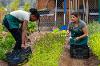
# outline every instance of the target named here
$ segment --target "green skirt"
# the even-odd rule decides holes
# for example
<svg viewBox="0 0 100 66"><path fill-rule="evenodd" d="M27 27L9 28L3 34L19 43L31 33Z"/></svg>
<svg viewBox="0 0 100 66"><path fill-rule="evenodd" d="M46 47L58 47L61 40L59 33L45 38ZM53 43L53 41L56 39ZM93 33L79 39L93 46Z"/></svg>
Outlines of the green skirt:
<svg viewBox="0 0 100 66"><path fill-rule="evenodd" d="M71 44L82 45L87 45L88 41L88 36L85 37L78 40L76 40L76 37L74 37L70 38L70 44L73 45Z"/></svg>
<svg viewBox="0 0 100 66"><path fill-rule="evenodd" d="M3 20L3 21L7 21L9 25L9 29L18 28L20 28L20 22L21 24L20 20L13 16L9 14L7 16L6 14Z"/></svg>

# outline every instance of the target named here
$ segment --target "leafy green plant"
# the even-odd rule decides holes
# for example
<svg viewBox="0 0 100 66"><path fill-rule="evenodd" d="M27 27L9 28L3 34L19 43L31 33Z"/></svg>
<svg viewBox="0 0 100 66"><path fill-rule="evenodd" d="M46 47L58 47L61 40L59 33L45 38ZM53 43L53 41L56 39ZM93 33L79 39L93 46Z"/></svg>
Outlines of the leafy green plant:
<svg viewBox="0 0 100 66"><path fill-rule="evenodd" d="M49 33L47 34L43 37L36 43L34 47L34 51L32 55L32 57L28 63L29 66L58 66L60 57L62 53L63 49L66 36L62 36L66 34L67 33L62 32L58 32L56 33Z"/></svg>
<svg viewBox="0 0 100 66"><path fill-rule="evenodd" d="M100 42L99 44L100 40L99 37L100 39L100 23L96 22L98 21L93 21L93 22L88 24L89 34L89 43L90 49L91 49L93 54L95 54L98 58L100 61L100 48L99 50L100 46Z"/></svg>
<svg viewBox="0 0 100 66"><path fill-rule="evenodd" d="M30 3L29 2L25 2L24 6L24 10L27 11L29 11L30 5Z"/></svg>
<svg viewBox="0 0 100 66"><path fill-rule="evenodd" d="M0 60L5 58L5 53L11 49L14 43L14 40L10 33L3 31L3 27L0 23Z"/></svg>
<svg viewBox="0 0 100 66"><path fill-rule="evenodd" d="M52 31L56 33L57 32L59 32L59 28L57 28Z"/></svg>
<svg viewBox="0 0 100 66"><path fill-rule="evenodd" d="M13 1L12 1L10 5L8 7L13 11L18 10L19 5L19 1L21 0L15 0Z"/></svg>
<svg viewBox="0 0 100 66"><path fill-rule="evenodd" d="M8 32L6 37L2 36L4 37L0 38L0 59L4 59L5 57L5 53L9 51L10 49L11 51L12 46L13 48L14 40L10 33L9 34ZM1 36L0 35L0 37L1 37ZM1 41L1 39L2 39L2 40Z"/></svg>
<svg viewBox="0 0 100 66"><path fill-rule="evenodd" d="M0 2L0 12L5 12L5 8L3 4Z"/></svg>
<svg viewBox="0 0 100 66"><path fill-rule="evenodd" d="M93 21L93 22L88 24L89 33L89 37L90 36L95 33L98 32L100 32L100 23L96 22L98 21Z"/></svg>
<svg viewBox="0 0 100 66"><path fill-rule="evenodd" d="M29 33L31 33L35 31L36 31L37 26L36 22L28 22L28 26L27 29Z"/></svg>
<svg viewBox="0 0 100 66"><path fill-rule="evenodd" d="M91 36L89 41L90 47L93 52L98 58L100 61L100 32L96 32L98 33L95 33Z"/></svg>

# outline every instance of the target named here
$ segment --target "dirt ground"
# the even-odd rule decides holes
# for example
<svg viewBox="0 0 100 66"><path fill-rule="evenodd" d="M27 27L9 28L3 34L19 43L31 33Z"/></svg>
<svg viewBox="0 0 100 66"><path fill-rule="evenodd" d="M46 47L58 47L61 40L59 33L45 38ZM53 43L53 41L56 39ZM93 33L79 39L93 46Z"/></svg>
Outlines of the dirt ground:
<svg viewBox="0 0 100 66"><path fill-rule="evenodd" d="M80 59L76 59L70 58L70 55L67 48L67 43L64 48L63 54L61 56L60 63L59 61L59 66L98 66L99 63L100 65L100 61L98 60L97 59L94 55L91 54L91 57L88 59L83 59L85 60ZM30 43L33 44L34 44L35 41L39 41L37 40L46 33L48 32L39 32L41 33L36 32L34 33L32 35L31 34L29 38L30 38L32 42ZM2 61L0 61L0 66L8 66L8 64L6 62ZM26 63L24 66L28 66Z"/></svg>

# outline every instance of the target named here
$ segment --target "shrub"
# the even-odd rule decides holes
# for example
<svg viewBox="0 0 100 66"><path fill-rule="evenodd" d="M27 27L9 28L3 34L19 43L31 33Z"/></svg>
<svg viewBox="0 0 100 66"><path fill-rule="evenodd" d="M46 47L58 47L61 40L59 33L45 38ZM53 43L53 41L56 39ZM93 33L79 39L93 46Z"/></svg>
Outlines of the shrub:
<svg viewBox="0 0 100 66"><path fill-rule="evenodd" d="M100 40L100 32L96 32L98 33L95 33L91 36L89 41L90 47L93 52L98 58L100 61L100 42L99 44Z"/></svg>

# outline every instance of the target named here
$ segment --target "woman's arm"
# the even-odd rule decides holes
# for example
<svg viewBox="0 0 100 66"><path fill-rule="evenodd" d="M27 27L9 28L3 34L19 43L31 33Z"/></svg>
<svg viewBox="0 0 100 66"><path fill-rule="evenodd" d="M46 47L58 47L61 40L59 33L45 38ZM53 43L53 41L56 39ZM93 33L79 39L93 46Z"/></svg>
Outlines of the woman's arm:
<svg viewBox="0 0 100 66"><path fill-rule="evenodd" d="M22 24L22 47L25 47L26 40L27 32L26 34L27 30L27 25L28 21L24 20Z"/></svg>
<svg viewBox="0 0 100 66"><path fill-rule="evenodd" d="M87 26L84 26L82 29L84 34L76 38L76 40L80 39L86 36L88 36L88 30Z"/></svg>
<svg viewBox="0 0 100 66"><path fill-rule="evenodd" d="M67 37L70 37L70 32L71 31L67 30Z"/></svg>

